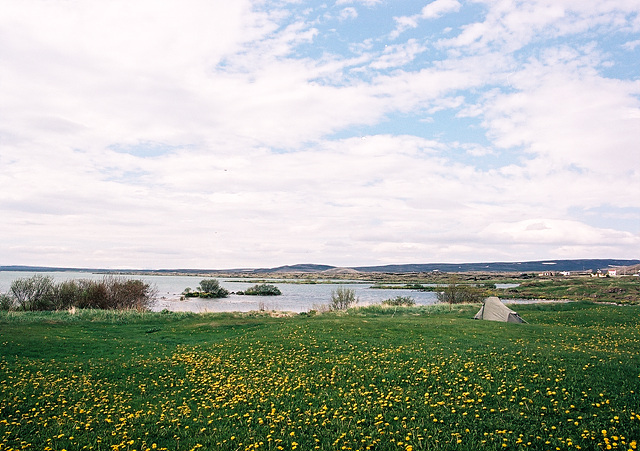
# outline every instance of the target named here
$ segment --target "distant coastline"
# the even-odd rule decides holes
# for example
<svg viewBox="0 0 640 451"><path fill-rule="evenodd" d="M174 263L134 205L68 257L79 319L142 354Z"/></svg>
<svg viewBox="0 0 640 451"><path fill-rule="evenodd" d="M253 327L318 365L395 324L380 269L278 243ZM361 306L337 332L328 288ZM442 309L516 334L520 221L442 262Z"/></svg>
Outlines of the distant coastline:
<svg viewBox="0 0 640 451"><path fill-rule="evenodd" d="M64 272L68 271L113 274L200 275L241 276L252 276L261 274L322 273L329 275L353 275L365 273L395 273L399 274L433 272L458 273L470 272L487 273L521 273L547 271L551 270L556 271L592 272L602 269L640 265L640 259L567 259L565 260L547 260L516 262L453 263L400 264L392 265L342 267L314 264L304 264L290 265L271 268L200 269L126 269L82 268L12 265L0 266L0 271L57 272Z"/></svg>

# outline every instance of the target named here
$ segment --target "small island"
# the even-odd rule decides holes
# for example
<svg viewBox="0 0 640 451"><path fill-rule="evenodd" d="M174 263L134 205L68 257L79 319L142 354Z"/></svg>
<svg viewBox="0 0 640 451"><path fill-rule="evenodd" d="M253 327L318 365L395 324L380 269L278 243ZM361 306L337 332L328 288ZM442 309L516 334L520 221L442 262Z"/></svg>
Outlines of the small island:
<svg viewBox="0 0 640 451"><path fill-rule="evenodd" d="M245 290L244 292L240 291L235 294L242 295L246 295L269 296L276 296L282 294L280 290L277 286L269 284L257 284Z"/></svg>
<svg viewBox="0 0 640 451"><path fill-rule="evenodd" d="M224 298L229 295L229 291L224 288L220 286L219 281L215 279L203 279L200 283L199 287L196 291L192 291L191 288L186 288L181 295L185 298L199 297L200 298Z"/></svg>

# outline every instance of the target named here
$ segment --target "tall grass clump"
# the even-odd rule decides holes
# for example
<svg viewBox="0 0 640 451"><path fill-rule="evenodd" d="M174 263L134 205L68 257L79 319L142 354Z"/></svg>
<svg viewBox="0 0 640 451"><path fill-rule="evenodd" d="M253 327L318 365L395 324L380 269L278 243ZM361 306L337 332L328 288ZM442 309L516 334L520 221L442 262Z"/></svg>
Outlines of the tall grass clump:
<svg viewBox="0 0 640 451"><path fill-rule="evenodd" d="M12 283L9 292L0 296L0 309L12 311L50 311L76 308L87 309L122 310L132 309L141 310L147 310L155 299L157 294L156 288L139 280L125 279L113 276L106 276L101 280L91 280L85 279L71 280L55 283L50 276L35 275L28 278L15 279Z"/></svg>
<svg viewBox="0 0 640 451"><path fill-rule="evenodd" d="M410 296L397 296L394 298L387 299L383 301L382 300L382 305L391 306L411 306L415 305L415 300Z"/></svg>

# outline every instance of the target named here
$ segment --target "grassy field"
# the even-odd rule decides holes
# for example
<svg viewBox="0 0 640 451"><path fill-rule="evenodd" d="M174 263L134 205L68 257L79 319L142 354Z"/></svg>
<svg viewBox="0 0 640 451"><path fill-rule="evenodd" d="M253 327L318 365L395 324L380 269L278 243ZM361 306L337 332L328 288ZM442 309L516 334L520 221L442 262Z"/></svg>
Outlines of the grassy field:
<svg viewBox="0 0 640 451"><path fill-rule="evenodd" d="M610 302L622 304L638 304L640 300L640 278L634 277L593 278L587 277L561 278L553 278L525 281L518 287L502 291L501 297L540 299L554 299L587 300L598 302Z"/></svg>
<svg viewBox="0 0 640 451"><path fill-rule="evenodd" d="M460 285L477 286L485 296L495 295L505 299L533 299L587 301L623 304L640 304L640 277L611 277L597 278L586 275L567 277L562 276L552 277L539 277L535 275L529 275L530 278L524 279L513 275L509 278L505 276L477 275L440 274L429 279L408 282L391 279L377 282L372 288L381 288L390 289L395 288L434 291L440 291L453 280ZM517 287L505 289L492 289L492 285L505 283L510 284L518 284Z"/></svg>
<svg viewBox="0 0 640 451"><path fill-rule="evenodd" d="M640 307L577 303L543 305L518 305L517 310L530 324L509 324L470 320L479 306L392 308L371 307L338 314L274 318L261 314L124 313L91 311L40 313L0 313L0 449L67 450L93 449L106 450L312 450L495 450L636 449L640 434Z"/></svg>

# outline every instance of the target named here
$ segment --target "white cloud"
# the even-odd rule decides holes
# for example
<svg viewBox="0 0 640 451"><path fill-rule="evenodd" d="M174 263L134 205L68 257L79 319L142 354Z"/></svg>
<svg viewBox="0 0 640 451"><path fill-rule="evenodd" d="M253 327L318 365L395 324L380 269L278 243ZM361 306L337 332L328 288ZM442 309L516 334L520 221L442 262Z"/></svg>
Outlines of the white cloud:
<svg viewBox="0 0 640 451"><path fill-rule="evenodd" d="M356 3L361 4L362 4L369 7L374 6L381 3L383 1L381 0L337 0L335 4L337 5L352 4Z"/></svg>
<svg viewBox="0 0 640 451"><path fill-rule="evenodd" d="M632 40L634 41L629 41L624 44L623 45L622 47L627 50L631 51L635 50L639 45L640 47L640 40Z"/></svg>
<svg viewBox="0 0 640 451"><path fill-rule="evenodd" d="M597 0L589 2L580 2L573 0L562 0L551 2L547 0L495 2L488 0L479 0L478 3L483 3L488 11L483 21L473 22L462 27L462 32L454 38L448 38L441 41L443 45L475 51L480 51L490 46L497 45L505 51L514 51L520 49L537 38L549 39L578 33L599 28L602 32L611 31L621 31L621 27L628 27L638 32L638 24L629 27L629 19L637 18L638 2L634 0L628 1L619 1Z"/></svg>
<svg viewBox="0 0 640 451"><path fill-rule="evenodd" d="M548 163L565 167L572 166L597 174L602 172L623 174L634 169L636 158L632 149L640 138L640 120L637 113L640 109L640 83L633 81L612 80L600 76L591 69L573 61L563 61L554 58L551 62L534 60L520 71L511 75L510 79L515 92L491 94L487 99L484 114L489 132L497 145L506 148L521 146L538 158L544 159L546 167L551 168Z"/></svg>
<svg viewBox="0 0 640 451"><path fill-rule="evenodd" d="M346 7L341 10L339 14L338 19L342 21L350 19L354 19L358 17L358 14L356 9L352 7Z"/></svg>
<svg viewBox="0 0 640 451"><path fill-rule="evenodd" d="M510 223L499 222L489 224L480 234L482 238L507 245L517 243L521 245L526 244L546 244L559 245L564 247L601 245L614 247L622 245L633 246L640 246L640 237L627 232L622 232L615 230L594 228L576 221L536 218Z"/></svg>
<svg viewBox="0 0 640 451"><path fill-rule="evenodd" d="M461 7L461 4L456 0L436 0L424 6L420 14L420 18L425 19L434 19L440 17L445 14L458 11Z"/></svg>
<svg viewBox="0 0 640 451"><path fill-rule="evenodd" d="M305 261L345 265L399 262L462 261L563 257L632 257L639 235L615 224L619 211L602 227L588 226L571 215L571 209L597 207L611 201L619 208L640 209L635 187L640 183L635 147L640 140L640 83L603 75L603 67L616 59L598 43L599 30L635 28L630 2L485 3L486 12L470 25L443 33L439 45L451 53L436 60L424 43L411 39L383 47L388 30L338 29L355 26L363 18L323 30L320 18L327 5L302 13L243 1L223 5L209 2L56 2L30 0L5 2L0 20L0 98L0 167L0 246L7 264L136 267L213 267L266 266ZM464 9L457 1L436 0L416 15L397 19L398 29ZM580 45L545 43L523 56L510 51L544 39L586 30L594 30ZM339 1L336 5L358 4L387 11L381 1ZM355 7L342 8L345 18L356 16Z"/></svg>
<svg viewBox="0 0 640 451"><path fill-rule="evenodd" d="M387 46L381 56L371 63L371 67L375 69L386 69L394 67L402 66L414 60L418 54L425 51L426 49L423 45L419 44L415 39L410 39L404 44Z"/></svg>
<svg viewBox="0 0 640 451"><path fill-rule="evenodd" d="M396 27L394 31L390 34L391 39L395 39L406 30L418 27L418 21L436 19L446 14L459 11L462 5L456 0L434 0L423 7L420 13L410 16L405 16L395 17Z"/></svg>

